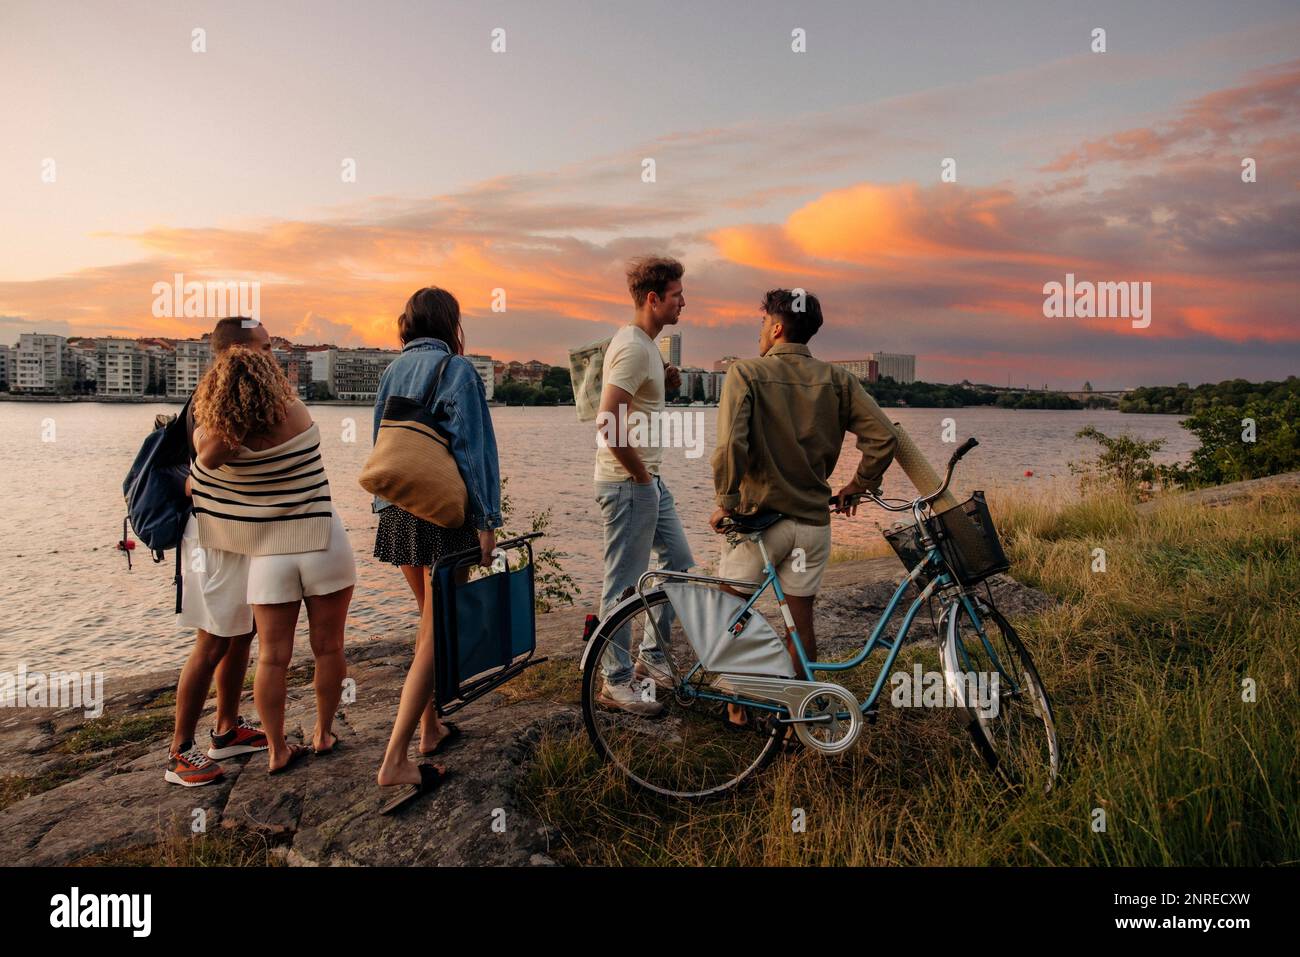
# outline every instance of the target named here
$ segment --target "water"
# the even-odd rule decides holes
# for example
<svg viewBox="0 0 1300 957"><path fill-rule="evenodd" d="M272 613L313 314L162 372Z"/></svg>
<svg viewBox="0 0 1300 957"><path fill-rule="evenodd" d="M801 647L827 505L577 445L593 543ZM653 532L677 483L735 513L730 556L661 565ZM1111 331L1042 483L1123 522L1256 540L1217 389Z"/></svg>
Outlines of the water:
<svg viewBox="0 0 1300 957"><path fill-rule="evenodd" d="M0 529L0 669L105 671L109 677L179 666L194 637L176 626L173 613L172 562L156 565L137 547L133 572L116 546L124 513L120 483L157 412L176 412L174 405L0 402L0 499L6 506ZM1113 435L1126 430L1144 439L1165 438L1164 461L1186 457L1196 443L1175 417L1098 411L1021 411L973 408L953 410L890 409L938 469L954 448L939 441L943 418L955 418L959 440L974 434L982 443L959 467L957 490L1022 488L1034 490L1069 481L1068 462L1091 456L1096 446L1073 437L1087 423ZM597 604L601 577L601 528L592 496L593 426L578 422L572 408L496 408L493 416L507 488L515 509L514 529L524 529L529 513L552 509L551 542L568 554L564 564L582 588L579 604ZM349 640L405 632L414 625L414 603L398 570L371 558L376 520L356 479L370 448L369 407L314 406L332 491L356 553L359 578L350 616ZM709 461L715 434L716 409L691 410L704 416L705 454L693 459L676 449L666 453L663 476L675 495L697 562L716 562L720 540L706 526L714 505ZM864 508L855 520L834 520L835 543L850 546L877 540L879 526L892 520ZM846 441L833 487L848 480L857 462L851 439ZM885 481L885 493L911 497L910 486L902 472L892 468ZM349 422L355 422L356 441L344 441Z"/></svg>

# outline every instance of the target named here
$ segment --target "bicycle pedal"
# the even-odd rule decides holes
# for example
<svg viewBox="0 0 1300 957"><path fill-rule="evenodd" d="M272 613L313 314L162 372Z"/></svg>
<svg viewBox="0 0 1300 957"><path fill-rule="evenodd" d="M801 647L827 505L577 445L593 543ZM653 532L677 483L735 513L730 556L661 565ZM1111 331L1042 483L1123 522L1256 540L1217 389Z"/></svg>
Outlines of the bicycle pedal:
<svg viewBox="0 0 1300 957"><path fill-rule="evenodd" d="M875 725L877 721L879 712L877 708L873 708L864 712L863 715L868 724Z"/></svg>

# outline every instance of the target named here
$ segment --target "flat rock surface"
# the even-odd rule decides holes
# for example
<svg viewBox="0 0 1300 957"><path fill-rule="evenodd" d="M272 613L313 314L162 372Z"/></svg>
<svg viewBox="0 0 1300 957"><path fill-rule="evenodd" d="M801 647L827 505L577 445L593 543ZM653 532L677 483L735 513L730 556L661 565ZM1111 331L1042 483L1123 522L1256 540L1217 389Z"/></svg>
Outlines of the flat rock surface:
<svg viewBox="0 0 1300 957"><path fill-rule="evenodd" d="M386 798L374 781L410 659L413 634L355 644L348 648L349 673L356 683L356 701L342 705L336 724L341 746L332 754L308 757L285 775L267 775L265 753L223 761L225 779L207 787L183 788L163 782L177 672L130 677L106 687L105 719L136 722L135 739L96 747L72 737L85 726L81 712L28 709L0 710L0 799L10 802L0 813L0 864L58 866L191 834L199 819L210 833L218 827L264 834L291 865L546 865L552 836L515 796L537 738L549 728L583 733L577 704L583 616L593 608L565 608L537 618L538 656L548 656L545 680L518 679L453 715L465 735L437 758L453 775L437 792L386 818L376 812ZM903 572L896 559L889 558L839 564L829 568L818 604L819 642L830 649L860 645ZM292 668L285 725L290 739L301 741L315 723L309 655L303 651ZM1036 609L1051 600L1008 579L995 584L996 601L1010 614ZM211 707L200 721L198 739L205 742L212 720ZM252 715L251 692L243 708Z"/></svg>

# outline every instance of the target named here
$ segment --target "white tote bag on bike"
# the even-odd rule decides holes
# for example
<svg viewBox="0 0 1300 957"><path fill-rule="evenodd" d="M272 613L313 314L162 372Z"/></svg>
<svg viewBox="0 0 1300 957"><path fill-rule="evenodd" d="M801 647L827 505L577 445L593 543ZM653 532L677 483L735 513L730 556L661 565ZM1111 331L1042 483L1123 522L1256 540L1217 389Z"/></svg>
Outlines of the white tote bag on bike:
<svg viewBox="0 0 1300 957"><path fill-rule="evenodd" d="M687 638L703 666L711 672L794 678L793 664L783 642L770 625L756 610L751 609L749 620L738 637L728 630L728 626L744 605L744 599L720 590L689 583L666 582L662 587L682 625Z"/></svg>

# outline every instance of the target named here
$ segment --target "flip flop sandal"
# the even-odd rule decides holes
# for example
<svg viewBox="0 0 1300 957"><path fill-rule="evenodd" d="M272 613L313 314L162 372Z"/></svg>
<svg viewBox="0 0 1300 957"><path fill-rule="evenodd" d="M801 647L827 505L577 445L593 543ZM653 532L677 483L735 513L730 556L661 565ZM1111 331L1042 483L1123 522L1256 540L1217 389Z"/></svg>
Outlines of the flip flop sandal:
<svg viewBox="0 0 1300 957"><path fill-rule="evenodd" d="M303 758L311 754L312 750L308 747L298 744L290 745L290 756L286 763L277 769L269 769L267 774L274 775L282 774L287 771Z"/></svg>
<svg viewBox="0 0 1300 957"><path fill-rule="evenodd" d="M339 736L335 733L331 731L332 742L327 748L321 749L312 748L313 753L317 756L323 756L331 754L340 748L341 743Z"/></svg>
<svg viewBox="0 0 1300 957"><path fill-rule="evenodd" d="M419 752L421 757L431 757L440 753L452 742L456 741L462 736L462 732L459 726L452 721L443 722L443 726L447 729L447 733L432 750Z"/></svg>
<svg viewBox="0 0 1300 957"><path fill-rule="evenodd" d="M407 785L379 810L381 815L388 815L407 805L423 795L433 792L451 775L450 771L441 771L432 764L423 763L417 766L421 777L421 783L417 785Z"/></svg>

